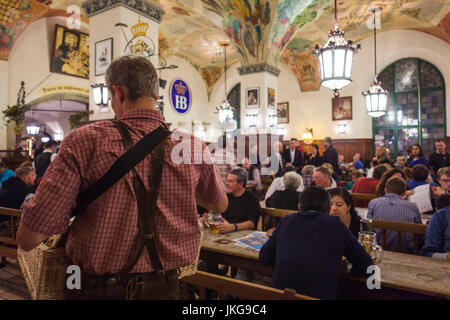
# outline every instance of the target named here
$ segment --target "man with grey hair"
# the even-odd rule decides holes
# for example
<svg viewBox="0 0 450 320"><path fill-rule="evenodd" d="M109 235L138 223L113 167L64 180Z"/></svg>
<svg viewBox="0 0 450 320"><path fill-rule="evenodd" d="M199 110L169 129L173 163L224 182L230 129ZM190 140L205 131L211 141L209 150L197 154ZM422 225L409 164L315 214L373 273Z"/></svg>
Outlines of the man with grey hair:
<svg viewBox="0 0 450 320"><path fill-rule="evenodd" d="M315 166L311 165L305 165L302 170L301 172L303 181L304 188L306 188L312 185L313 181L313 177L315 169Z"/></svg>
<svg viewBox="0 0 450 320"><path fill-rule="evenodd" d="M222 233L230 232L249 229L256 229L260 217L261 209L259 202L256 196L245 189L247 180L247 174L246 170L240 167L236 167L229 172L226 182L226 189L228 200L228 207L222 214L223 222L216 224L216 228Z"/></svg>
<svg viewBox="0 0 450 320"><path fill-rule="evenodd" d="M68 299L175 299L179 298L178 268L192 264L197 256L201 233L196 205L220 212L226 209L228 202L221 179L206 144L190 135L169 132L161 114L156 108L159 84L156 70L147 58L135 56L124 56L113 61L107 69L106 80L112 107L119 121L99 121L82 127L74 131L63 140L58 155L47 170L34 197L24 205L17 238L21 249L30 251L51 235L68 233L65 247L68 258L82 269L81 289L67 290ZM117 180L109 181L93 200L85 204L69 228L69 222L79 194L110 176L106 172L115 172ZM201 163L179 163L172 156L172 152L179 144L194 160L194 144L201 146L203 158ZM125 150L135 150L137 145L142 157L120 162L123 156L136 155ZM155 134L165 133L165 139L156 139ZM157 146L153 153L144 153L151 148ZM129 163L137 163L133 168Z"/></svg>
<svg viewBox="0 0 450 320"><path fill-rule="evenodd" d="M333 167L335 175L334 179L338 180L340 179L341 171L339 167L338 160L338 154L337 150L333 147L332 140L330 137L325 137L323 143L323 144L326 149L326 150L323 154L323 162L326 163L330 163Z"/></svg>
<svg viewBox="0 0 450 320"><path fill-rule="evenodd" d="M278 190L273 193L266 201L266 206L272 208L282 209L289 210L297 210L298 206L298 201L300 193L297 190L302 183L302 177L294 171L291 171L284 174L283 179L285 190Z"/></svg>

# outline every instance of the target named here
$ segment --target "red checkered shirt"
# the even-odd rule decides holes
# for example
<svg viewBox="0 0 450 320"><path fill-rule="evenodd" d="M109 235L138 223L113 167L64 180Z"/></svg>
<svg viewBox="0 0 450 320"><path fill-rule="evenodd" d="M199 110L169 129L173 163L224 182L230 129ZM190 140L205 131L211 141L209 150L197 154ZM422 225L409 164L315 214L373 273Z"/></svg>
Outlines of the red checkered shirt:
<svg viewBox="0 0 450 320"><path fill-rule="evenodd" d="M210 202L217 202L225 196L223 184L218 171L205 144L189 135L184 139L171 140L177 135L173 134L169 137L165 152L162 179L157 204L158 209L154 221L156 247L164 269L168 270L191 264L197 256L200 237L200 231L195 198L196 192ZM77 195L102 177L111 166L125 151L120 134L110 121L101 121L83 127L73 132L62 142L58 155L47 170L34 196L23 208L22 223L32 231L47 235L67 233L72 208L74 208ZM83 214L77 216L70 227L66 247L67 254L74 264L79 265L88 274L116 273L128 265L135 253L138 232L137 223L137 205L132 183L133 175L131 171L96 200L90 204ZM146 134L163 125L164 121L160 113L152 110L130 110L120 119L131 128L130 133L135 143ZM179 147L191 147L191 159L204 159L198 164L181 164L171 158L172 151L176 145L174 152L185 155L184 150L180 152ZM137 171L148 190L148 177L151 171L150 154L136 166ZM146 249L131 273L151 272L152 269Z"/></svg>

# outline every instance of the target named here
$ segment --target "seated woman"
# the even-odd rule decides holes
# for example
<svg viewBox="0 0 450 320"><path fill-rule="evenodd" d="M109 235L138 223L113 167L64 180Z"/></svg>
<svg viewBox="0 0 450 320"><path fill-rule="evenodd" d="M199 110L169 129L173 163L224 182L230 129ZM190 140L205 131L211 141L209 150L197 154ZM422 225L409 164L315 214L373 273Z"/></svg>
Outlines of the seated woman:
<svg viewBox="0 0 450 320"><path fill-rule="evenodd" d="M352 188L354 184L358 178L363 177L363 175L359 170L355 169L353 170L352 170L350 174L351 179L352 180L348 182L347 186L347 190L351 191Z"/></svg>
<svg viewBox="0 0 450 320"><path fill-rule="evenodd" d="M409 189L413 189L417 187L423 185L431 183L427 181L429 175L429 171L426 166L421 164L416 164L412 169L412 174L413 180L408 181L407 184L409 188Z"/></svg>
<svg viewBox="0 0 450 320"><path fill-rule="evenodd" d="M306 164L308 165L312 165L316 167L318 167L322 165L323 163L323 159L320 155L319 150L319 146L316 144L311 144L310 149L311 153L307 155Z"/></svg>
<svg viewBox="0 0 450 320"><path fill-rule="evenodd" d="M297 190L302 183L302 179L300 175L295 172L291 171L284 174L283 179L285 190L279 190L274 192L270 197L266 199L266 206L272 208L282 209L289 210L298 210L299 193Z"/></svg>
<svg viewBox="0 0 450 320"><path fill-rule="evenodd" d="M343 188L334 188L329 190L328 191L331 197L330 210L330 215L338 216L343 223L349 228L353 235L357 238L360 230L360 223L361 219L358 215L354 207L352 195L348 191Z"/></svg>
<svg viewBox="0 0 450 320"><path fill-rule="evenodd" d="M423 166L428 166L428 162L425 157L423 153L423 151L420 145L418 144L414 144L411 149L411 151L412 155L407 164L408 167L413 168L415 165L420 164L425 165Z"/></svg>

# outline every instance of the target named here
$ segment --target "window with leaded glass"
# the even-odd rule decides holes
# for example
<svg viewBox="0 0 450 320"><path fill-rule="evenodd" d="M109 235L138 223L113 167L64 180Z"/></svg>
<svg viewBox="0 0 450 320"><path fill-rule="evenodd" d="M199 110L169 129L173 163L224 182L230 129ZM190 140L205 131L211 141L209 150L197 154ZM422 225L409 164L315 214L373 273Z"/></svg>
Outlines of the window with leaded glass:
<svg viewBox="0 0 450 320"><path fill-rule="evenodd" d="M415 58L400 59L384 69L377 77L382 83L382 87L390 92L385 116L373 119L373 129L374 147L381 145L386 146L391 152L392 157L399 155L407 155L406 151L409 146L416 143L420 144L427 157L434 151L434 140L445 137L446 133L445 96L445 84L441 73L435 66L423 60Z"/></svg>

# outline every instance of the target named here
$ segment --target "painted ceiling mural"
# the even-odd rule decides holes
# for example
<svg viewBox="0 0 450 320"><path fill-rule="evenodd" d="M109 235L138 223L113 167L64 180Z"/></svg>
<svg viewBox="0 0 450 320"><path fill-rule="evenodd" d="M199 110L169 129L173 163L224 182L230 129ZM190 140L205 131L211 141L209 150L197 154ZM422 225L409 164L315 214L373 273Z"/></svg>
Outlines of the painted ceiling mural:
<svg viewBox="0 0 450 320"><path fill-rule="evenodd" d="M227 62L228 68L239 60L242 65L265 62L275 66L279 63L286 63L297 77L301 91L317 90L320 85L317 60L311 53L315 44L323 45L326 41L329 30L333 27L334 13L334 0L148 0L164 8L165 12L160 28L159 39L160 54L165 57L178 56L188 61L201 74L209 96L224 69L224 59L223 50L219 45L220 41L229 40L232 46L227 49ZM367 28L367 20L373 17L370 8L374 6L381 8L381 32L394 29L412 29L428 33L450 43L450 0L338 0L338 24L345 32L345 39L357 42L372 35L373 31ZM57 15L66 16L65 9L72 4L80 5L85 0L0 0L0 60L7 60L12 47L28 24L42 17Z"/></svg>

